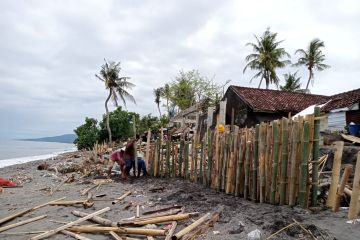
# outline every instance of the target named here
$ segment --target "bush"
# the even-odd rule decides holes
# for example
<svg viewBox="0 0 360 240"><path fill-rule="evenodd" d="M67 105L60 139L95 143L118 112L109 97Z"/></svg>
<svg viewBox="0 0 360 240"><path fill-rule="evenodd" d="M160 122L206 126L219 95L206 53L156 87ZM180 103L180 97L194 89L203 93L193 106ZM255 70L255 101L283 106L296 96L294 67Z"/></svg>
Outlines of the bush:
<svg viewBox="0 0 360 240"><path fill-rule="evenodd" d="M99 134L99 130L97 124L97 120L92 118L85 118L85 123L74 130L77 136L77 138L74 142L79 150L84 149L92 149L95 143L97 142Z"/></svg>

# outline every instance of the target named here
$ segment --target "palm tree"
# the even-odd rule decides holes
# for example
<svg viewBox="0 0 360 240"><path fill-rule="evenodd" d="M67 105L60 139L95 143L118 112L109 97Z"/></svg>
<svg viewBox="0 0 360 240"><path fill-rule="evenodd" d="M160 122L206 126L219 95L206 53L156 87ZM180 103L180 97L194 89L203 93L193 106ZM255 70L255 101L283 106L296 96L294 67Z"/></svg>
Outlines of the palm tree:
<svg viewBox="0 0 360 240"><path fill-rule="evenodd" d="M136 85L128 81L129 77L120 77L120 70L121 72L120 62L114 62L112 61L108 62L104 59L105 63L101 67L99 75L95 74L97 78L105 83L105 88L110 92L105 102L106 116L107 117L106 122L108 132L109 136L109 141L112 145L112 136L110 127L109 118L108 102L111 97L116 107L118 107L118 103L119 97L126 108L126 99L130 100L131 102L136 103L134 97L127 91Z"/></svg>
<svg viewBox="0 0 360 240"><path fill-rule="evenodd" d="M261 85L264 78L265 79L266 85L266 89L268 89L270 83L274 83L278 87L279 79L276 73L276 69L284 67L291 62L288 60L283 60L284 56L290 58L290 56L285 50L285 49L280 47L281 41L276 41L277 33L271 33L269 27L263 34L260 38L255 35L256 43L247 43L246 46L251 46L253 49L253 53L247 56L245 59L247 63L243 71L244 74L247 68L258 71L252 78L251 81L255 78L260 78L259 89Z"/></svg>
<svg viewBox="0 0 360 240"><path fill-rule="evenodd" d="M323 63L325 59L325 55L322 53L321 48L325 47L324 42L319 39L315 39L310 42L310 43L307 49L308 50L300 49L296 50L295 54L299 54L300 56L297 63L294 64L294 66L299 66L303 65L306 66L309 72L309 76L308 81L306 86L306 90L308 90L309 84L312 79L312 83L314 79L314 70L322 71L325 69L329 68L330 66Z"/></svg>
<svg viewBox="0 0 360 240"><path fill-rule="evenodd" d="M154 90L155 102L157 105L160 117L161 119L160 103L161 102L162 88L157 88L155 89Z"/></svg>
<svg viewBox="0 0 360 240"><path fill-rule="evenodd" d="M286 81L284 86L280 86L280 89L283 91L296 92L304 93L308 91L304 89L301 89L301 85L300 81L301 77L297 77L297 72L290 74L292 73L284 74L285 81Z"/></svg>
<svg viewBox="0 0 360 240"><path fill-rule="evenodd" d="M169 118L170 114L170 110L169 101L172 95L172 92L169 84L165 84L163 88L162 87L161 96L162 97L166 99L166 104L168 115Z"/></svg>

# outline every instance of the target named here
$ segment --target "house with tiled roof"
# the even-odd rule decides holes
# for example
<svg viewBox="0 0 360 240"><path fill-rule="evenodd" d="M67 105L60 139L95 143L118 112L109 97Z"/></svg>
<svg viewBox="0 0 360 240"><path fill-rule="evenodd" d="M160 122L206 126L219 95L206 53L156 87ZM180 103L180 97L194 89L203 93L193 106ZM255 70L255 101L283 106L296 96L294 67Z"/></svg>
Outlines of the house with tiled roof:
<svg viewBox="0 0 360 240"><path fill-rule="evenodd" d="M360 125L360 107L359 109L360 101L360 88L353 90L334 95L329 97L329 101L321 108L321 111L326 113L327 117L327 128L331 130L344 130L344 127L349 125L350 123L354 123Z"/></svg>
<svg viewBox="0 0 360 240"><path fill-rule="evenodd" d="M243 87L231 85L227 90L223 98L227 100L226 107L226 124L231 124L232 114L234 114L234 124L243 127L250 127L261 122L270 121L291 115L294 115L308 107L315 104L322 104L327 102L330 100L329 96L284 91L265 89Z"/></svg>

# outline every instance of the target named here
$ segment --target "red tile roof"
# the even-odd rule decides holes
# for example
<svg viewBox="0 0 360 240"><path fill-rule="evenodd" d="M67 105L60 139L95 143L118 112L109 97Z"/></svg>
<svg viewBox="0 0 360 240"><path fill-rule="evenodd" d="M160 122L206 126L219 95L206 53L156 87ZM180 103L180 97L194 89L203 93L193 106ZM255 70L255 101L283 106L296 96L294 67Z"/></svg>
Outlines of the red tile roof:
<svg viewBox="0 0 360 240"><path fill-rule="evenodd" d="M331 101L324 106L323 106L321 110L325 112L327 112L336 109L343 108L347 108L357 103L360 103L360 88L351 91L345 92L331 96L330 97Z"/></svg>
<svg viewBox="0 0 360 240"><path fill-rule="evenodd" d="M290 112L295 113L299 112L312 105L325 103L329 100L328 96L310 94L290 92L275 90L241 87L232 85L228 88L231 89L250 107L255 111L262 112Z"/></svg>

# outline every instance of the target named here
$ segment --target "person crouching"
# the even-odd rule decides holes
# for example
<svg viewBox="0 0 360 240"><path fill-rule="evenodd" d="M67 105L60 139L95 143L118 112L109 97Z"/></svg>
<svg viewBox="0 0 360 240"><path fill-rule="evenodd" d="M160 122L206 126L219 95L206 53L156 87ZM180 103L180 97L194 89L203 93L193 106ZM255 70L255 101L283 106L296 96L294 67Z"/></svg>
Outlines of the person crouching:
<svg viewBox="0 0 360 240"><path fill-rule="evenodd" d="M110 156L110 160L112 160L115 164L115 162L120 166L121 176L123 179L127 179L126 168L126 164L124 158L124 150L122 149L114 151L113 151ZM108 172L109 176L111 173L111 169L112 171L113 166L110 166Z"/></svg>

